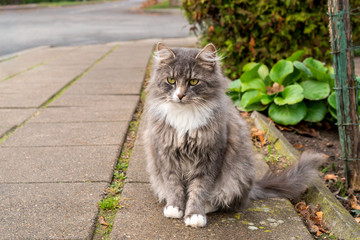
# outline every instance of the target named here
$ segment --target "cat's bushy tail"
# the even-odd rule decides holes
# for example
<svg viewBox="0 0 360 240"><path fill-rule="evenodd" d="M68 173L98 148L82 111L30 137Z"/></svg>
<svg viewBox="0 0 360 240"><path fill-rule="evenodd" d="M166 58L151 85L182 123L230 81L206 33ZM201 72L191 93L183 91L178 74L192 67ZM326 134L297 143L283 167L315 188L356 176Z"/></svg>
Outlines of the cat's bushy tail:
<svg viewBox="0 0 360 240"><path fill-rule="evenodd" d="M260 180L255 181L254 185L250 193L250 199L257 200L255 199L275 198L273 197L288 198L293 199L299 197L303 191L305 191L315 180L318 175L317 169L320 165L325 159L327 155L311 152L304 152L301 156L297 164L295 164L279 174L275 174L270 171L265 174Z"/></svg>

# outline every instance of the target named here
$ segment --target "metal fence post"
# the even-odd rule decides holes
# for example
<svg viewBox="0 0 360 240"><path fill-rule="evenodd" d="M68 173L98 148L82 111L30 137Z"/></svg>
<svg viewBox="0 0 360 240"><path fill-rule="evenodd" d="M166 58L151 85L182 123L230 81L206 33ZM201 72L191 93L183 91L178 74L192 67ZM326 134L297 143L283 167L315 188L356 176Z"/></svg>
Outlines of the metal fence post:
<svg viewBox="0 0 360 240"><path fill-rule="evenodd" d="M342 155L341 159L344 161L347 184L351 190L360 190L360 174L359 147L359 133L358 104L358 85L355 80L352 45L352 35L350 23L350 11L349 0L329 0L328 5L330 21L329 27L333 57L333 61L335 73L335 84L337 108L337 112L339 135L342 148Z"/></svg>

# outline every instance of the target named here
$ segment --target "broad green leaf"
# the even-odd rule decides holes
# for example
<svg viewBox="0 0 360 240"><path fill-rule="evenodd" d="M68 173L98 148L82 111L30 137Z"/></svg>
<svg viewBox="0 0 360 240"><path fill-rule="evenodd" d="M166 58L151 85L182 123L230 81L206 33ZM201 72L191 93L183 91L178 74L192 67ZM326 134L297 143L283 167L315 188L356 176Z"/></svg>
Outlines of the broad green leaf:
<svg viewBox="0 0 360 240"><path fill-rule="evenodd" d="M331 93L329 97L327 99L328 102L331 107L335 109L337 108L336 105L336 92L332 92L334 93Z"/></svg>
<svg viewBox="0 0 360 240"><path fill-rule="evenodd" d="M330 106L329 105L328 109L331 115L336 119L337 119L337 113L336 109L335 109Z"/></svg>
<svg viewBox="0 0 360 240"><path fill-rule="evenodd" d="M261 66L261 64L257 64L257 65L253 67L253 68L248 71L244 72L240 77L240 79L242 83L252 81L253 79L260 78L260 76L258 72L258 70Z"/></svg>
<svg viewBox="0 0 360 240"><path fill-rule="evenodd" d="M238 79L233 81L229 84L228 89L228 91L235 92L240 92L241 88L241 83L240 79Z"/></svg>
<svg viewBox="0 0 360 240"><path fill-rule="evenodd" d="M269 75L267 75L264 80L263 80L266 86L272 86L273 83Z"/></svg>
<svg viewBox="0 0 360 240"><path fill-rule="evenodd" d="M303 63L298 61L294 61L293 64L295 67L296 68L301 71L308 77L313 77L313 76L311 72Z"/></svg>
<svg viewBox="0 0 360 240"><path fill-rule="evenodd" d="M245 72L249 71L259 63L254 62L250 62L250 63L245 64L243 67L242 71Z"/></svg>
<svg viewBox="0 0 360 240"><path fill-rule="evenodd" d="M256 78L258 79L254 79L251 81L242 83L241 88L241 92L243 92L254 89L254 90L258 90L262 92L266 92L266 88L264 83L262 79L260 78Z"/></svg>
<svg viewBox="0 0 360 240"><path fill-rule="evenodd" d="M260 66L257 71L260 77L260 78L264 80L269 74L269 70L267 66L263 64L260 64ZM245 64L242 70L244 71L242 72L247 72L251 70L255 67L257 67L258 63L254 62L250 62L250 63Z"/></svg>
<svg viewBox="0 0 360 240"><path fill-rule="evenodd" d="M226 95L230 97L230 98L233 102L234 105L238 105L237 104L240 100L240 92L226 92Z"/></svg>
<svg viewBox="0 0 360 240"><path fill-rule="evenodd" d="M260 98L262 99L260 100L263 105L267 105L271 103L276 95L266 95L268 94L264 95Z"/></svg>
<svg viewBox="0 0 360 240"><path fill-rule="evenodd" d="M313 100L319 100L324 99L329 95L330 91L330 87L328 83L314 80L307 80L305 81L300 83L304 91L304 96L306 99Z"/></svg>
<svg viewBox="0 0 360 240"><path fill-rule="evenodd" d="M258 73L260 77L260 78L264 80L269 74L269 70L267 66L263 64L262 63L259 69L258 68Z"/></svg>
<svg viewBox="0 0 360 240"><path fill-rule="evenodd" d="M302 75L301 76L301 71L296 68L294 68L294 70L290 75L286 76L283 82L283 85L286 86L287 86L296 82L300 79Z"/></svg>
<svg viewBox="0 0 360 240"><path fill-rule="evenodd" d="M304 97L303 92L303 90L301 86L296 84L297 85L292 85L288 86L276 97L274 99L275 104L279 105L294 104L302 101Z"/></svg>
<svg viewBox="0 0 360 240"><path fill-rule="evenodd" d="M274 103L271 104L269 108L269 115L274 122L285 125L295 125L301 121L306 115L307 110L304 102L299 102L299 103L292 105L286 105L280 106Z"/></svg>
<svg viewBox="0 0 360 240"><path fill-rule="evenodd" d="M292 62L285 60L280 60L274 65L270 71L270 77L273 81L278 82L281 86L285 77L292 73L294 69L293 66Z"/></svg>
<svg viewBox="0 0 360 240"><path fill-rule="evenodd" d="M255 90L251 90L244 93L241 98L240 105L242 108L246 109L246 107L252 104L260 102L262 95L264 95L261 91Z"/></svg>
<svg viewBox="0 0 360 240"><path fill-rule="evenodd" d="M263 111L269 106L267 105L263 105L259 102L257 103L255 103L248 106L243 110L247 111Z"/></svg>
<svg viewBox="0 0 360 240"><path fill-rule="evenodd" d="M328 69L324 66L324 64L319 61L312 58L308 58L303 61L303 62L309 69L311 72L314 78L320 81L324 81L329 82L331 78L330 79L330 75L327 73Z"/></svg>
<svg viewBox="0 0 360 240"><path fill-rule="evenodd" d="M314 68L320 71L320 72L327 73L327 69L328 70L325 66L324 63L321 62L310 57L308 58L307 58L302 62L306 65Z"/></svg>
<svg viewBox="0 0 360 240"><path fill-rule="evenodd" d="M286 59L287 60L292 62L297 61L303 56L304 52L304 50L299 50L295 52L291 55L291 56Z"/></svg>
<svg viewBox="0 0 360 240"><path fill-rule="evenodd" d="M304 120L310 122L319 122L323 120L328 110L326 104L324 100L320 101L310 101L306 102L307 112L306 116L305 116Z"/></svg>

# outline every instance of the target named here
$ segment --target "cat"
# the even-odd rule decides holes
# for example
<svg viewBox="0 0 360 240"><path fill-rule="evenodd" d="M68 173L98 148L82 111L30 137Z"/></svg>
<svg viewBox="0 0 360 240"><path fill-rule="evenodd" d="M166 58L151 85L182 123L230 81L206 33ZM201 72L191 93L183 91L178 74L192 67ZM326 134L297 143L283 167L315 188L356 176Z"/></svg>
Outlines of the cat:
<svg viewBox="0 0 360 240"><path fill-rule="evenodd" d="M255 182L254 152L246 122L240 117L239 113L225 93L228 81L222 73L216 48L213 44L206 45L203 49L189 48L170 48L158 42L154 56L154 64L151 77L146 90L147 94L144 115L145 129L144 134L145 146L147 154L147 170L149 174L151 186L159 201L166 203L163 212L164 216L170 218L184 218L185 226L198 227L203 227L207 224L206 214L219 210L240 210L245 209L250 199L259 199L276 197L287 198L294 198L300 195L312 182L317 174L317 168L323 160L323 155L315 153L304 152L297 163L279 175L267 173L259 180Z"/></svg>

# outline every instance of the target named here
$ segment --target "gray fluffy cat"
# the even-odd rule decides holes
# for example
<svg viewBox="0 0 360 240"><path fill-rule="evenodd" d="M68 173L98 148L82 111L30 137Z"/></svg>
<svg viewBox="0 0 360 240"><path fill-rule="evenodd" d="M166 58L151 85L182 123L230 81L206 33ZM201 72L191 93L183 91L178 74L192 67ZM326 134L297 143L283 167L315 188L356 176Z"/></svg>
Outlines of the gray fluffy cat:
<svg viewBox="0 0 360 240"><path fill-rule="evenodd" d="M246 124L225 94L228 81L222 74L214 45L210 43L202 49L184 48L175 48L171 49L159 42L155 55L155 63L150 82L147 89L148 93L145 111L145 117L146 129L144 134L147 152L148 170L152 187L160 201L165 201L164 216L170 218L184 218L186 226L202 227L206 225L206 213L215 211L219 209L240 210L246 207L250 199L258 199L275 197L292 198L299 196L313 180L317 173L316 169L323 159L323 155L311 153L304 153L298 163L279 175L268 173L259 181L255 181L254 158L253 149Z"/></svg>

